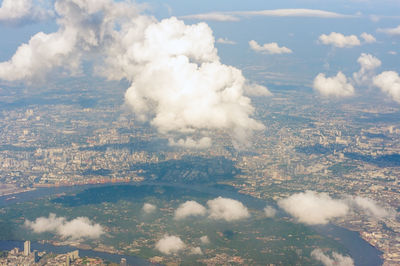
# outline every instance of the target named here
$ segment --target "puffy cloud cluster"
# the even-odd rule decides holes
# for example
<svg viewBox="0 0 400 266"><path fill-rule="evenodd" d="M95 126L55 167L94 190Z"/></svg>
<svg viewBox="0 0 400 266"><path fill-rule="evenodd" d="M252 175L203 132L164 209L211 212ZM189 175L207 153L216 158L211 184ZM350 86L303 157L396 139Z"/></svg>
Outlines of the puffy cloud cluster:
<svg viewBox="0 0 400 266"><path fill-rule="evenodd" d="M42 1L37 1L37 3L32 0L3 0L0 7L0 22L7 23L17 24L21 23L26 22L46 19L54 13L51 11L46 9L46 7L39 5Z"/></svg>
<svg viewBox="0 0 400 266"><path fill-rule="evenodd" d="M227 198L218 197L218 198L208 201L207 204L209 208L209 218L217 220L234 221L239 220L250 217L250 215L247 208L239 201Z"/></svg>
<svg viewBox="0 0 400 266"><path fill-rule="evenodd" d="M181 220L191 216L204 216L208 214L208 218L216 220L224 220L230 222L239 220L250 217L248 210L241 202L233 199L227 198L219 197L212 200L207 201L208 209L203 206L195 201L187 201L179 206L175 211L174 219Z"/></svg>
<svg viewBox="0 0 400 266"><path fill-rule="evenodd" d="M271 218L275 217L277 211L276 210L276 209L270 206L266 206L264 209L265 216L269 218Z"/></svg>
<svg viewBox="0 0 400 266"><path fill-rule="evenodd" d="M261 46L254 40L249 41L249 43L251 49L257 52L268 54L279 54L292 53L292 50L286 47L279 47L279 45L278 44L274 42L272 43L268 43Z"/></svg>
<svg viewBox="0 0 400 266"><path fill-rule="evenodd" d="M185 135L177 144L183 146L195 146L192 135L195 131L200 140L211 135L212 130L224 129L231 133L236 144L245 143L248 136L255 130L263 130L265 126L251 117L254 109L249 98L243 95L246 80L239 69L221 63L218 56L212 31L205 23L186 25L175 17L158 21L151 17L140 15L138 7L130 1L94 0L55 0L55 11L59 17L57 21L59 28L57 32L46 34L41 32L33 36L28 43L20 46L10 60L0 63L0 79L11 81L22 80L28 82L44 81L50 72L60 69L72 75L81 73L82 60L98 60L102 64L95 64L95 73L106 77L111 80L127 79L131 83L125 95L126 102L139 120L149 122L163 135Z"/></svg>
<svg viewBox="0 0 400 266"><path fill-rule="evenodd" d="M65 217L56 217L56 215L50 212L49 217L40 217L33 221L25 220L25 226L33 230L33 232L38 233L50 232L55 233L64 238L77 239L86 238L90 238L95 239L100 237L104 232L103 227L90 221L87 217L79 217L74 219L68 222Z"/></svg>
<svg viewBox="0 0 400 266"><path fill-rule="evenodd" d="M353 78L347 78L343 73L339 71L336 76L330 77L326 77L324 73L319 73L314 80L313 84L313 88L320 94L327 97L347 97L355 95L355 90L354 85L365 86L369 86L373 83L372 80L375 74L376 69L381 66L381 61L373 55L369 54L362 53L357 61L360 65L360 71L353 73Z"/></svg>
<svg viewBox="0 0 400 266"><path fill-rule="evenodd" d="M166 235L156 243L155 248L162 253L168 255L177 253L182 250L186 248L186 246L184 242L177 236L172 236Z"/></svg>
<svg viewBox="0 0 400 266"><path fill-rule="evenodd" d="M182 204L175 210L174 219L179 220L184 219L191 216L203 216L205 215L207 211L205 207L195 201L186 201L186 202Z"/></svg>
<svg viewBox="0 0 400 266"><path fill-rule="evenodd" d="M353 85L349 82L347 78L343 73L339 71L336 76L330 77L326 77L324 73L319 73L314 80L313 84L313 88L320 94L326 97L331 97L329 96L338 97L346 97L354 95L354 89Z"/></svg>
<svg viewBox="0 0 400 266"><path fill-rule="evenodd" d="M341 200L333 199L326 193L319 193L312 191L305 191L307 192L294 194L288 198L282 199L278 201L278 205L288 213L292 216L296 218L300 222L311 225L322 224L327 224L331 220L335 218L344 216L349 212L349 208L345 202Z"/></svg>
<svg viewBox="0 0 400 266"><path fill-rule="evenodd" d="M359 211L363 212L373 219L379 219L392 216L393 212L380 206L374 201L368 198L358 196L356 197L350 197L348 196L341 199L333 199L326 193L320 193L312 191L307 191L303 193L297 193L278 201L278 205L289 214L295 218L300 222L311 225L322 224L326 224L336 218L343 217L347 215L351 211Z"/></svg>
<svg viewBox="0 0 400 266"><path fill-rule="evenodd" d="M143 211L147 214L154 213L152 212L156 211L157 207L154 205L149 203L145 203L142 208Z"/></svg>
<svg viewBox="0 0 400 266"><path fill-rule="evenodd" d="M360 41L356 35L352 35L346 36L340 33L333 32L328 35L324 34L323 33L320 37L319 35L319 40L322 44L327 45L331 45L335 47L342 48L348 48L361 45Z"/></svg>
<svg viewBox="0 0 400 266"><path fill-rule="evenodd" d="M362 53L360 57L359 57L357 61L360 65L360 70L352 75L355 83L359 85L367 85L371 84L372 78L375 74L375 69L381 66L381 61L373 55L369 54Z"/></svg>
<svg viewBox="0 0 400 266"><path fill-rule="evenodd" d="M352 16L322 10L312 9L276 9L274 10L268 10L246 11L220 12L214 12L198 14L183 16L183 19L209 20L220 21L239 21L243 17L263 16L272 17L305 17L328 18L339 18L354 17Z"/></svg>
<svg viewBox="0 0 400 266"><path fill-rule="evenodd" d="M338 253L334 252L332 252L332 256L326 255L328 254L323 253L323 251L319 249L314 249L311 253L312 257L317 260L321 262L324 266L354 266L354 262L352 258L348 256L344 256Z"/></svg>
<svg viewBox="0 0 400 266"><path fill-rule="evenodd" d="M389 95L393 100L399 103L400 103L400 77L398 73L394 71L385 71L378 75L373 78L373 84L379 88L385 93Z"/></svg>
<svg viewBox="0 0 400 266"><path fill-rule="evenodd" d="M393 36L400 35L400 25L394 28L390 28L378 29L379 32L381 32L385 33L389 35L395 35Z"/></svg>

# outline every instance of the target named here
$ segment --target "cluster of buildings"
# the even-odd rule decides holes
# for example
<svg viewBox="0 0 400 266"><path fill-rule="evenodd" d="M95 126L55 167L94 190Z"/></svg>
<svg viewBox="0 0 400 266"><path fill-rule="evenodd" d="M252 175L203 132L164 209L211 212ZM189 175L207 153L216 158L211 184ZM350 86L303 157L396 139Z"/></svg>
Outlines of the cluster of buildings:
<svg viewBox="0 0 400 266"><path fill-rule="evenodd" d="M242 192L259 198L276 200L288 196L294 191L314 190L335 195L360 195L376 200L382 207L393 208L400 206L400 163L398 159L385 165L385 155L400 154L400 120L379 119L379 114L400 111L394 107L372 107L360 103L348 104L318 104L307 92L301 91L276 92L274 98L257 102L257 118L267 126L266 131L255 133L251 140L253 144L251 153L236 151L232 147L229 135L224 132L215 136L215 144L209 149L195 151L173 148L160 149L159 142L151 142L158 136L151 128L134 124L134 120L111 104L100 104L96 107L82 108L66 104L25 106L8 110L3 109L0 115L0 183L7 184L7 191L24 190L35 187L117 182L143 182L142 170L131 167L136 164L156 163L179 159L186 155L193 155L206 157L223 156L235 163L240 172L234 179L224 182L237 188ZM361 236L384 253L385 262L389 264L400 263L400 222L398 218L374 222L366 217L355 215L339 224L360 232Z"/></svg>

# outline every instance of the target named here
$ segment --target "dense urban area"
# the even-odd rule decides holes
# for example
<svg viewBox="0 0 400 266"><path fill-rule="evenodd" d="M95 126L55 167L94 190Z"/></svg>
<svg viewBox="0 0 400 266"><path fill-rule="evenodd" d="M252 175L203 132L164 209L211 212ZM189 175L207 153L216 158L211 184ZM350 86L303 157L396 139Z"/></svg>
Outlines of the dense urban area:
<svg viewBox="0 0 400 266"><path fill-rule="evenodd" d="M311 190L328 193L333 196L358 195L374 199L379 205L398 213L400 204L400 108L389 104L382 105L367 101L363 103L348 101L329 102L318 98L307 88L295 89L290 87L272 88L273 96L254 99L256 118L265 124L267 130L257 132L250 138L248 147L233 147L229 132L216 132L211 148L195 150L168 145L172 135L161 138L149 125L136 123L135 118L123 104L123 99L115 96L123 93L122 84L103 85L101 82L90 84L76 80L66 81L52 94L39 89L34 93L28 94L20 88L3 86L0 93L0 194L12 200L16 193L47 187L73 186L88 184L154 181L190 184L195 183L217 183L233 186L242 193L261 199L276 201L297 192ZM350 216L336 220L334 224L360 233L361 237L383 252L384 265L400 265L400 221L398 216L375 219L354 211ZM8 254L20 260L19 250L14 250ZM69 255L59 255L52 260L66 260ZM218 258L224 261L230 260L223 253ZM120 252L109 247L106 251ZM115 86L111 92L107 86ZM154 262L163 262L161 257ZM21 93L26 93L22 100ZM167 167L168 171L159 170Z"/></svg>

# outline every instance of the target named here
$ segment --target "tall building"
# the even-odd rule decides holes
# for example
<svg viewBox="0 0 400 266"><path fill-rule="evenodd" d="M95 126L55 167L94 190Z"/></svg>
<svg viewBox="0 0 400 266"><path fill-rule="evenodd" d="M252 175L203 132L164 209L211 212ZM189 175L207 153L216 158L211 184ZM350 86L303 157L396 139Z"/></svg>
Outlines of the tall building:
<svg viewBox="0 0 400 266"><path fill-rule="evenodd" d="M24 254L25 256L29 256L31 253L31 243L28 239L28 241L25 241L24 244Z"/></svg>

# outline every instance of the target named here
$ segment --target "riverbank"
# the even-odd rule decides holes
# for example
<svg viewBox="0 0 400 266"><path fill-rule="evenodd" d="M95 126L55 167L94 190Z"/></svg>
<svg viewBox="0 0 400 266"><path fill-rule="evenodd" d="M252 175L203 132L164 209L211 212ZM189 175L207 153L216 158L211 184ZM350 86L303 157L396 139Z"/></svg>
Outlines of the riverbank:
<svg viewBox="0 0 400 266"><path fill-rule="evenodd" d="M226 188L219 186L191 185L148 182L141 182L140 184L134 183L112 184L100 184L68 187L46 188L42 188L34 191L18 194L18 197L12 201L6 201L6 199L0 197L0 205L7 205L19 202L31 201L37 198L49 196L58 194L75 192L90 188L113 186L161 186L168 187L183 188L205 193L214 197L222 196L232 198L240 201L251 209L263 210L267 202L264 200L252 197L248 195L239 193L235 189ZM317 233L335 240L340 243L343 247L347 249L354 260L356 265L363 265L370 266L381 265L383 262L381 258L382 254L380 251L361 238L358 233L331 224L323 227L310 227ZM279 211L277 218L290 218L283 211ZM268 205L276 205L269 201Z"/></svg>

